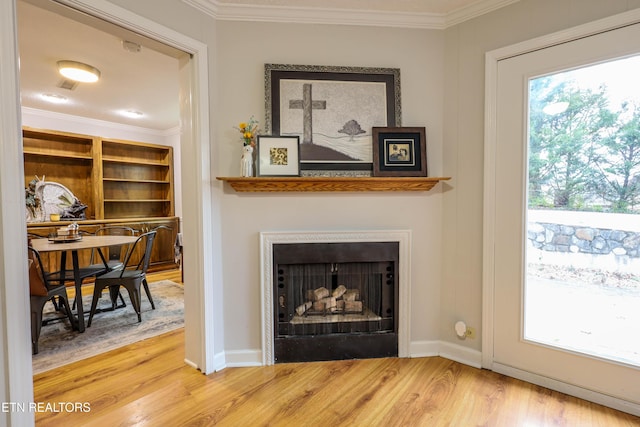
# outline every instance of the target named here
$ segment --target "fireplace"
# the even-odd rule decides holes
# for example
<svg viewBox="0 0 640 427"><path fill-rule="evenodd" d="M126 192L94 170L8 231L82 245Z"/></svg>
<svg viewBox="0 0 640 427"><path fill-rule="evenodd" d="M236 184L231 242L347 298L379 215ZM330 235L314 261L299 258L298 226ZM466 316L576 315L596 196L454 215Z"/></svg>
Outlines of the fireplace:
<svg viewBox="0 0 640 427"><path fill-rule="evenodd" d="M275 328L274 347L275 363L397 356L397 340L398 242L352 242L348 243L294 243L276 245L273 250L274 286L274 314Z"/></svg>
<svg viewBox="0 0 640 427"><path fill-rule="evenodd" d="M408 329L408 276L408 262L406 258L409 246L408 232L360 232L358 233L316 233L311 234L289 233L261 233L263 245L263 355L265 364L277 363L365 358L406 356Z"/></svg>

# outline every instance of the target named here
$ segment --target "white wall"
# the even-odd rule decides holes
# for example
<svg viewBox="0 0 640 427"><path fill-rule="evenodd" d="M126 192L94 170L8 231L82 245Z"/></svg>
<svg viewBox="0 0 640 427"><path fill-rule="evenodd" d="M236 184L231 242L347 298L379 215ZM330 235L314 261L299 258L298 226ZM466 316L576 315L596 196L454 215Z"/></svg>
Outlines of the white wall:
<svg viewBox="0 0 640 427"><path fill-rule="evenodd" d="M219 22L217 44L219 111L215 157L220 173L225 176L239 176L241 143L235 126L253 115L264 125L264 63L358 66L401 68L402 124L406 126L426 126L429 175L447 174L441 164L442 150L443 59L444 33L439 31L340 26L229 22ZM314 230L409 229L413 232L411 341L418 342L438 339L441 254L441 201L440 186L428 193L345 193L239 194L225 187L222 210L225 298L225 351L251 351L260 349L260 295L259 232L270 230Z"/></svg>
<svg viewBox="0 0 640 427"><path fill-rule="evenodd" d="M443 31L338 26L231 22L221 21L214 25L210 18L181 3L169 0L109 0L120 6L209 44L213 79L210 83L213 95L212 150L214 175L238 175L240 144L233 126L253 115L264 121L263 63L278 63L396 67L401 69L403 125L426 126L429 174L452 176L452 180L425 194L237 194L227 188L221 200L224 258L225 351L258 351L260 343L258 232L262 230L376 228L408 228L413 230L412 342L442 340L480 350L481 319L483 138L484 126L484 55L486 51L639 7L639 0L525 0ZM480 332L475 340L458 341L451 326L456 319L463 319Z"/></svg>
<svg viewBox="0 0 640 427"><path fill-rule="evenodd" d="M454 191L444 191L443 204L443 281L441 305L441 339L479 350L481 346L481 335L475 340L458 341L452 328L455 320L464 319L469 326L476 327L481 333L482 305L482 245L484 101L484 58L485 52L639 7L640 0L522 0L509 6L446 30L446 44L444 124L444 143L443 169L454 178L449 182Z"/></svg>
<svg viewBox="0 0 640 427"><path fill-rule="evenodd" d="M227 189L223 202L223 247L228 248L231 258L225 261L225 307L243 307L225 312L226 350L248 350L259 346L259 288L258 231L269 229L330 229L398 227L413 229L412 290L412 344L439 340L481 351L482 289L482 241L484 102L484 56L487 51L638 7L640 0L522 0L510 6L442 31L337 26L218 22L219 43L216 50L219 67L219 104L217 154L218 169L222 175L237 175L240 144L233 126L253 115L263 119L263 62L277 63L397 67L401 69L403 125L427 126L428 164L430 176L446 175L454 178L425 195L349 194L239 195ZM458 340L453 329L454 322L461 319L478 330L477 339ZM233 259L243 259L244 267L230 268Z"/></svg>

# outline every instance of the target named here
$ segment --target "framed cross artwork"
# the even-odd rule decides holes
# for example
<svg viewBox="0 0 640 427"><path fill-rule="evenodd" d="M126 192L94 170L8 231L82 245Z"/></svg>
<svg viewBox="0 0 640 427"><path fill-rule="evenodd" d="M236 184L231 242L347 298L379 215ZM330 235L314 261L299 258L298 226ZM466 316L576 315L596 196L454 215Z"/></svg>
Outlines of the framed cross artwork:
<svg viewBox="0 0 640 427"><path fill-rule="evenodd" d="M400 126L401 119L400 84L400 69L353 67L265 64L265 132L285 136L298 136L300 140L300 169L302 175L337 175L370 176L373 170L372 127Z"/></svg>

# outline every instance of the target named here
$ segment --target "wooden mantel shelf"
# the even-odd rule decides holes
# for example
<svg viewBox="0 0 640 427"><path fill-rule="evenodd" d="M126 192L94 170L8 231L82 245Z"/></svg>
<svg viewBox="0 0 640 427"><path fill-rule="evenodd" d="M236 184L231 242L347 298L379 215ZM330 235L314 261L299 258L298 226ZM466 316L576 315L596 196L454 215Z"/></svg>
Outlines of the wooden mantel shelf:
<svg viewBox="0 0 640 427"><path fill-rule="evenodd" d="M428 191L441 181L449 180L451 177L218 177L216 179L229 183L236 192L328 192L349 191L353 192L374 191Z"/></svg>

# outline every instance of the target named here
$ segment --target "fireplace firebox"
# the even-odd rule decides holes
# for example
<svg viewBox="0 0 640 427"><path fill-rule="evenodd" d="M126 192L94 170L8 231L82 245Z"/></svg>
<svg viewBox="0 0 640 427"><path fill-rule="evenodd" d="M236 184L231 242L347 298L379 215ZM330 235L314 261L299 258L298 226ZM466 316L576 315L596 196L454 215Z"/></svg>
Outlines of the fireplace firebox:
<svg viewBox="0 0 640 427"><path fill-rule="evenodd" d="M349 242L345 243L293 243L277 244L273 246L273 261L274 359L276 363L386 357L398 357L398 270L399 242Z"/></svg>

